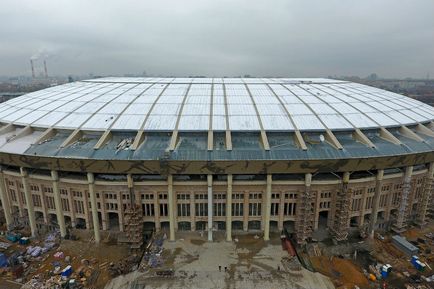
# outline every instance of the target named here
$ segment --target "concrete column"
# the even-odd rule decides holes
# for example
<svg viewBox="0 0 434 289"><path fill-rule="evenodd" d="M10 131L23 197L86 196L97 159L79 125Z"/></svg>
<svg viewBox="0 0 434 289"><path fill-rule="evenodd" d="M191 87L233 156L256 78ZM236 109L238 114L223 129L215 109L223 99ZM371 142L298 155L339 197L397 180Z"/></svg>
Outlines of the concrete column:
<svg viewBox="0 0 434 289"><path fill-rule="evenodd" d="M162 230L161 229L160 214L160 210L159 197L158 192L153 192L154 194L154 212L155 216L154 219L156 231Z"/></svg>
<svg viewBox="0 0 434 289"><path fill-rule="evenodd" d="M71 189L68 189L68 200L70 209L71 225L73 227L77 226L76 225L76 218L74 206L74 198ZM86 221L86 228L91 228L89 220L89 218L87 218Z"/></svg>
<svg viewBox="0 0 434 289"><path fill-rule="evenodd" d="M100 198L101 212L102 226L102 230L104 230L104 231L108 229L107 212L106 213L105 198L105 194L104 192L100 192Z"/></svg>
<svg viewBox="0 0 434 289"><path fill-rule="evenodd" d="M193 191L191 192L190 193L190 214L191 230L192 232L196 231L195 214L196 216L195 209L195 195Z"/></svg>
<svg viewBox="0 0 434 289"><path fill-rule="evenodd" d="M63 210L61 204L61 199L59 187L59 179L57 171L51 171L52 180L53 186L53 193L54 197L57 220L57 221L59 225L61 237L65 237L66 233L65 218L64 220Z"/></svg>
<svg viewBox="0 0 434 289"><path fill-rule="evenodd" d="M118 215L119 225L119 229L122 233L124 231L123 224L123 217L124 213L123 202L123 193L124 192L120 191L118 193L118 203L117 201L118 209Z"/></svg>
<svg viewBox="0 0 434 289"><path fill-rule="evenodd" d="M279 199L278 220L278 230L281 231L283 230L284 226L283 227L284 221L284 213L285 197L285 193L284 191L280 191Z"/></svg>
<svg viewBox="0 0 434 289"><path fill-rule="evenodd" d="M368 188L365 187L361 199L361 205L360 209L359 224L358 222L359 227L363 226L364 224L364 218L365 212L366 202L368 195Z"/></svg>
<svg viewBox="0 0 434 289"><path fill-rule="evenodd" d="M268 173L267 177L267 181L265 199L265 213L264 236L264 240L267 241L269 240L270 224L271 203L272 180L272 175Z"/></svg>
<svg viewBox="0 0 434 289"><path fill-rule="evenodd" d="M175 214L174 205L173 186L173 177L172 175L168 175L168 208L170 229L169 234L169 240L171 241L175 241L175 219L174 212Z"/></svg>
<svg viewBox="0 0 434 289"><path fill-rule="evenodd" d="M249 211L249 191L245 190L247 191L244 191L243 205L243 231L247 232L248 230Z"/></svg>
<svg viewBox="0 0 434 289"><path fill-rule="evenodd" d="M377 221L379 205L380 198L382 185L382 181L384 176L384 170L378 170L376 178L376 183L375 192L373 200L373 204L371 212L371 216L369 226L369 232L371 237L375 236L374 235L374 232Z"/></svg>
<svg viewBox="0 0 434 289"><path fill-rule="evenodd" d="M127 186L129 190L129 198L130 204L133 204L135 202L136 196L135 196L133 191L134 183L131 174L127 174Z"/></svg>
<svg viewBox="0 0 434 289"><path fill-rule="evenodd" d="M43 214L44 223L47 224L48 224L48 210L46 202L46 197L45 193L43 189L43 187L39 186L39 189L40 195L39 195L41 199L41 203Z"/></svg>
<svg viewBox="0 0 434 289"><path fill-rule="evenodd" d="M21 189L21 188L18 182L16 181L15 180L15 185L17 197L19 212L19 217L22 218L24 217L24 202L22 198Z"/></svg>
<svg viewBox="0 0 434 289"><path fill-rule="evenodd" d="M99 243L101 239L100 237L99 224L98 214L97 210L97 206L96 195L94 187L94 177L93 173L88 173L87 175L89 187L89 191L91 204L92 215L94 232L95 238L95 243Z"/></svg>
<svg viewBox="0 0 434 289"><path fill-rule="evenodd" d="M85 191L83 192L84 204L84 212L85 216L86 228L89 229L91 228L90 213L89 202L89 198L90 192L89 194Z"/></svg>
<svg viewBox="0 0 434 289"><path fill-rule="evenodd" d="M36 236L36 224L34 208L33 200L31 195L30 188L28 182L28 175L27 171L23 168L22 167L20 168L21 174L23 187L27 206L27 209L30 226L32 238Z"/></svg>
<svg viewBox="0 0 434 289"><path fill-rule="evenodd" d="M6 188L4 179L4 175L1 168L0 169L0 197L4 213L7 226L8 228L12 223L11 205L10 203ZM20 192L15 192L18 193Z"/></svg>
<svg viewBox="0 0 434 289"><path fill-rule="evenodd" d="M213 240L213 191L212 187L213 183L213 176L211 175L207 175L207 184L208 204L208 241L212 242Z"/></svg>
<svg viewBox="0 0 434 289"><path fill-rule="evenodd" d="M232 175L230 174L228 175L227 176L227 185L226 204L226 241L232 241L231 230L232 232Z"/></svg>

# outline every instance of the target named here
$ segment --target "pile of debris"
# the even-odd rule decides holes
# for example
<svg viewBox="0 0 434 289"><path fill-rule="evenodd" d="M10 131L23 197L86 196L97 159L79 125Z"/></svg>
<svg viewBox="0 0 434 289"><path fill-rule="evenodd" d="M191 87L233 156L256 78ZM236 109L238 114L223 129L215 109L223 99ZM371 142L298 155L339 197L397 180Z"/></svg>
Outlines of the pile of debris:
<svg viewBox="0 0 434 289"><path fill-rule="evenodd" d="M21 287L21 289L58 289L63 288L78 289L82 289L83 287L80 283L76 283L74 279L66 280L62 279L62 277L58 276L54 276L47 279L40 275L36 275Z"/></svg>
<svg viewBox="0 0 434 289"><path fill-rule="evenodd" d="M144 271L148 268L155 268L159 267L163 265L163 257L162 259L163 246L164 240L168 238L167 237L166 234L160 233L156 234L154 234L151 239L146 248L140 267L141 270Z"/></svg>
<svg viewBox="0 0 434 289"><path fill-rule="evenodd" d="M118 144L116 147L116 155L119 151L124 150L129 150L130 146L133 144L134 140L134 138L132 137L127 137L129 138L122 139Z"/></svg>
<svg viewBox="0 0 434 289"><path fill-rule="evenodd" d="M134 254L127 258L120 261L116 263L110 263L107 269L111 277L115 277L121 275L129 273L136 270L140 261L140 257L138 255Z"/></svg>

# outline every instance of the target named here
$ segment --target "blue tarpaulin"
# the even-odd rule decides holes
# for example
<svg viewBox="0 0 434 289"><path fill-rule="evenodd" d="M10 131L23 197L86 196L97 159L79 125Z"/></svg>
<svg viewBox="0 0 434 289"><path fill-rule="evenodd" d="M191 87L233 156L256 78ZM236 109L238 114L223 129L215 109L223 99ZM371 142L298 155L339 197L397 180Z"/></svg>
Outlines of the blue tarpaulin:
<svg viewBox="0 0 434 289"><path fill-rule="evenodd" d="M4 267L8 266L8 263L6 255L2 253L0 253L0 267Z"/></svg>

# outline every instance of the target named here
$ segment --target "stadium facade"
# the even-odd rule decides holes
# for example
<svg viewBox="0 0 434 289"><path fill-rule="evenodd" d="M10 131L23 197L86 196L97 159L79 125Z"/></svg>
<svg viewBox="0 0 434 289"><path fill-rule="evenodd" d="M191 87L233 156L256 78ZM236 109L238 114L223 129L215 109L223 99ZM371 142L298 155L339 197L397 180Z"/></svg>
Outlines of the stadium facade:
<svg viewBox="0 0 434 289"><path fill-rule="evenodd" d="M145 227L166 230L173 241L178 230L206 230L211 241L214 230L225 230L227 240L231 240L233 231L261 231L266 241L271 231L285 228L295 233L299 244L306 242L319 227L327 227L337 240L345 240L352 227L370 233L377 229L401 232L412 223L425 224L432 209L434 158L434 108L402 95L355 83L328 79L248 78L102 78L70 83L27 94L0 104L0 192L2 208L7 224L23 221L28 224L33 235L44 225L55 223L65 236L67 224L94 230L96 242L100 241L100 230L126 230L125 210L137 203Z"/></svg>

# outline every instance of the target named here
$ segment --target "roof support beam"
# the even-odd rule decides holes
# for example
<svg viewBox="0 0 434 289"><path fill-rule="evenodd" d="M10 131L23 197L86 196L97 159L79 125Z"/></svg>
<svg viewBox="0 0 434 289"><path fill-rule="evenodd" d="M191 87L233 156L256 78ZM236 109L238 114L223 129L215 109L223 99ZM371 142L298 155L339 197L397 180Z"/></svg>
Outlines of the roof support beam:
<svg viewBox="0 0 434 289"><path fill-rule="evenodd" d="M362 143L371 148L376 148L376 147L370 140L360 129L356 128L354 132L352 134L353 139Z"/></svg>
<svg viewBox="0 0 434 289"><path fill-rule="evenodd" d="M10 123L5 126L1 128L0 129L0 135L3 134L8 133L14 130L15 130L15 126L12 124Z"/></svg>
<svg viewBox="0 0 434 289"><path fill-rule="evenodd" d="M261 130L261 140L264 150L269 151L270 149L270 148L267 136L265 131L263 130Z"/></svg>
<svg viewBox="0 0 434 289"><path fill-rule="evenodd" d="M62 148L66 147L70 145L82 137L83 134L81 130L79 129L77 129L73 131L68 137L60 146L60 148Z"/></svg>
<svg viewBox="0 0 434 289"><path fill-rule="evenodd" d="M214 109L213 105L214 101L214 79L212 79L211 89L210 104L209 126L208 131L208 143L207 147L208 151L212 151L213 149L214 140L213 139L213 119Z"/></svg>
<svg viewBox="0 0 434 289"><path fill-rule="evenodd" d="M232 147L231 132L230 130L226 130L226 143L225 141L226 146L226 150L231 151L232 151Z"/></svg>
<svg viewBox="0 0 434 289"><path fill-rule="evenodd" d="M388 130L383 127L381 127L380 130L380 137L384 139L385 140L397 145L402 145L402 142L398 139L391 133Z"/></svg>
<svg viewBox="0 0 434 289"><path fill-rule="evenodd" d="M174 130L172 134L171 140L169 146L169 151L174 151L176 147L178 140L178 131L176 130Z"/></svg>
<svg viewBox="0 0 434 289"><path fill-rule="evenodd" d="M247 84L245 83L244 85L249 95L255 110L259 125L260 125L261 133L261 139L264 150L269 151L270 149L270 148L264 127L262 123L262 120L254 98L252 95L250 90Z"/></svg>
<svg viewBox="0 0 434 289"><path fill-rule="evenodd" d="M434 122L432 121L426 125L428 128L434 131Z"/></svg>
<svg viewBox="0 0 434 289"><path fill-rule="evenodd" d="M94 148L96 150L101 148L102 147L111 139L112 135L110 130L106 130L95 145Z"/></svg>
<svg viewBox="0 0 434 289"><path fill-rule="evenodd" d="M130 148L130 150L137 150L144 141L145 139L145 135L143 130L139 130L136 135L134 139L134 141Z"/></svg>
<svg viewBox="0 0 434 289"><path fill-rule="evenodd" d="M41 136L36 140L35 144L41 144L47 140L51 138L57 134L57 131L53 128L51 127L49 128L43 132Z"/></svg>
<svg viewBox="0 0 434 289"><path fill-rule="evenodd" d="M340 143L336 137L329 128L328 130L327 128L325 138L327 142L329 142L333 146L339 150L342 150L343 148L343 147Z"/></svg>
<svg viewBox="0 0 434 289"><path fill-rule="evenodd" d="M208 151L212 151L213 149L213 142L214 144L213 137L213 132L214 131L210 130L208 132L208 145L207 147Z"/></svg>
<svg viewBox="0 0 434 289"><path fill-rule="evenodd" d="M424 142L424 139L422 138L418 135L412 131L412 130L405 126L401 126L399 130L400 133L405 136L411 139L415 140L419 142Z"/></svg>
<svg viewBox="0 0 434 289"><path fill-rule="evenodd" d="M295 139L297 146L303 150L307 150L307 147L303 138L299 130L297 130L293 133L295 134Z"/></svg>
<svg viewBox="0 0 434 289"><path fill-rule="evenodd" d="M187 98L187 96L190 90L192 83L189 84L184 96L183 95L183 100L181 104L177 118L176 125L175 123L175 128L173 131L172 136L169 147L169 151L174 151L176 147L178 140L178 129L179 125L182 115L183 111Z"/></svg>
<svg viewBox="0 0 434 289"><path fill-rule="evenodd" d="M421 134L428 135L426 136L434 137L434 131L433 131L424 125L422 124L418 124L416 127L416 131Z"/></svg>

